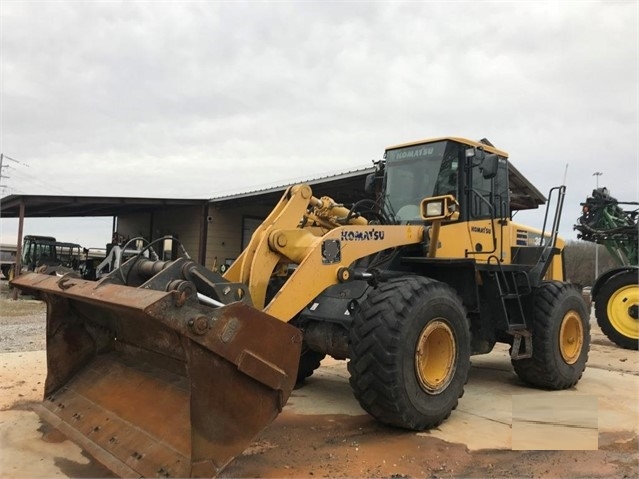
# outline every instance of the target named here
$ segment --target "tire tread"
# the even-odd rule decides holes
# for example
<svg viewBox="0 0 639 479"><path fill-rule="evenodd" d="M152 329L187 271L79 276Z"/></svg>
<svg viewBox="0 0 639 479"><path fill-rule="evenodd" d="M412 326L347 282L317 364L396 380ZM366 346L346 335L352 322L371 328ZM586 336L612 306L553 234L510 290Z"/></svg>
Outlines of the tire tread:
<svg viewBox="0 0 639 479"><path fill-rule="evenodd" d="M392 279L379 285L362 304L358 315L361 320L354 320L350 335L351 351L351 359L348 364L351 386L356 397L364 409L373 416L384 423L409 429L422 430L438 426L445 420L456 407L458 398L463 395L463 385L467 381L468 368L466 368L461 390L457 393L452 407L432 417L421 416L405 404L403 386L400 379L402 375L401 367L396 359L400 352L400 348L407 347L401 343L402 331L406 326L410 309L426 296L447 296L459 304L465 319L465 311L456 292L446 284L427 278L417 276ZM465 366L461 364L461 374Z"/></svg>
<svg viewBox="0 0 639 479"><path fill-rule="evenodd" d="M572 294L583 302L580 294L572 284L557 281L546 281L537 290L535 300L533 322L533 356L527 359L513 360L512 363L516 373L524 381L534 386L554 390L561 390L571 388L581 379L587 360L590 341L590 324L587 317L585 302L581 313L586 317L583 322L584 332L582 356L578 359L575 368L568 367L572 374L562 374L560 368L555 367L558 351L556 342L558 338L553 334L554 326L553 322L558 320L556 308L566 295Z"/></svg>

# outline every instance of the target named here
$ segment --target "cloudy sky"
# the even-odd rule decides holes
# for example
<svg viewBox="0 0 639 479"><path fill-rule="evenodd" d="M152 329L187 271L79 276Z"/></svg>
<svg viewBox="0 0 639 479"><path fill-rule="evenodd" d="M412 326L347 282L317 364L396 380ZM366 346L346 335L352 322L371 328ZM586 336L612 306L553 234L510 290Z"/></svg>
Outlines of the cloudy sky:
<svg viewBox="0 0 639 479"><path fill-rule="evenodd" d="M561 231L566 238L576 238L571 226L597 179L620 199L638 201L638 38L639 10L637 1L469 2L264 2L8 1L0 3L1 55L0 151L21 163L5 160L2 194L46 194L206 198L370 166L389 145L431 137L451 135L479 139L485 137L510 154L511 161L543 192L562 182L566 163L568 192ZM44 220L26 219L24 233L57 235L62 239L96 247L109 237L110 220ZM16 237L17 221L1 219L2 242ZM526 222L542 225L535 214Z"/></svg>

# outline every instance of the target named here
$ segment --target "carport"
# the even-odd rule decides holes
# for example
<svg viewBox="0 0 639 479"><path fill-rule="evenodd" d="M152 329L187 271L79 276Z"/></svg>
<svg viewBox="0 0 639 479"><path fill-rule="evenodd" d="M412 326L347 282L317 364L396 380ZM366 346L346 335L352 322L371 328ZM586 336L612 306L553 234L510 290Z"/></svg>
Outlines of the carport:
<svg viewBox="0 0 639 479"><path fill-rule="evenodd" d="M150 215L149 239L153 239L153 219L157 213L167 208L188 207L196 209L199 213L199 240L197 259L203 263L206 252L206 221L209 199L136 198L132 197L101 197L77 196L24 195L11 195L2 199L0 207L0 215L4 218L19 218L16 249L17 263L16 271L20 271L21 266L20 261L22 250L24 219L28 217L34 218L69 217L113 217L113 223L112 232L117 231L119 217L123 215L140 214Z"/></svg>

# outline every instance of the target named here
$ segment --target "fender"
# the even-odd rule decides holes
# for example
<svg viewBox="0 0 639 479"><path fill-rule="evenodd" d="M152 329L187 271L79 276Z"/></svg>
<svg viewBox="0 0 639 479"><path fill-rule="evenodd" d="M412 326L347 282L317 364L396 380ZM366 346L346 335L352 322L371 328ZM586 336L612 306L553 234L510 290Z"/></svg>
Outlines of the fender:
<svg viewBox="0 0 639 479"><path fill-rule="evenodd" d="M600 275L596 280L592 288L591 292L591 296L594 301L602 285L606 283L610 278L620 273L635 271L639 274L639 266L634 266L628 265L614 268Z"/></svg>

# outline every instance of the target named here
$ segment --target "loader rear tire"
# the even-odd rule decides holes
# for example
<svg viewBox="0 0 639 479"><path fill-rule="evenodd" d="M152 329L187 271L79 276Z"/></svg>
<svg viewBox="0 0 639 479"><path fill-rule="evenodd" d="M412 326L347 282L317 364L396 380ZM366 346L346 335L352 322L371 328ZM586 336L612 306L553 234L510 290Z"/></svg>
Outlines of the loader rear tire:
<svg viewBox="0 0 639 479"><path fill-rule="evenodd" d="M381 284L371 291L354 316L350 336L350 359L348 366L351 387L362 408L382 423L411 430L423 430L437 426L448 417L462 395L470 367L470 340L469 325L461 299L454 290L444 283L417 276L404 276Z"/></svg>
<svg viewBox="0 0 639 479"><path fill-rule="evenodd" d="M639 349L639 286L637 282L637 271L635 270L614 275L605 282L597 294L595 301L595 313L598 324L602 331L612 342L625 349L634 350Z"/></svg>
<svg viewBox="0 0 639 479"><path fill-rule="evenodd" d="M580 292L572 285L558 281L549 281L542 284L535 290L532 327L532 357L512 361L515 372L523 381L533 386L553 390L560 390L573 387L580 379L585 369L590 345L590 326L587 306Z"/></svg>

